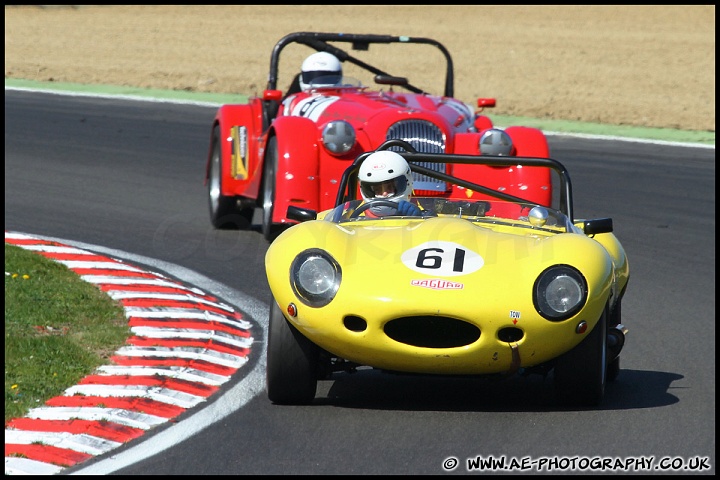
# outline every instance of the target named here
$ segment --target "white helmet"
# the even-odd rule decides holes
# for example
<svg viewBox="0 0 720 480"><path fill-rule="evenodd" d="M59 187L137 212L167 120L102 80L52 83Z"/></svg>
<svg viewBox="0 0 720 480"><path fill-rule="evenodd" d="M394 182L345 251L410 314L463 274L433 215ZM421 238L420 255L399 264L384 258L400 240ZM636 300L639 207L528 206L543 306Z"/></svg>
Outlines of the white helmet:
<svg viewBox="0 0 720 480"><path fill-rule="evenodd" d="M395 204L403 200L409 200L412 193L413 183L411 171L408 163L400 154L387 150L381 150L373 153L366 158L360 167L358 176L361 194L365 201L380 199L392 200ZM372 213L382 216L395 214L398 209L388 206L379 206L369 208Z"/></svg>
<svg viewBox="0 0 720 480"><path fill-rule="evenodd" d="M482 135L480 141L480 148L481 154L486 155L509 156L513 155L514 151L514 146L511 137L503 130L492 128L485 131Z"/></svg>
<svg viewBox="0 0 720 480"><path fill-rule="evenodd" d="M300 85L303 91L307 91L310 87L312 81L312 86L320 87L325 86L335 86L341 82L342 74L342 68L339 59L332 54L325 52L316 52L305 59L301 67Z"/></svg>

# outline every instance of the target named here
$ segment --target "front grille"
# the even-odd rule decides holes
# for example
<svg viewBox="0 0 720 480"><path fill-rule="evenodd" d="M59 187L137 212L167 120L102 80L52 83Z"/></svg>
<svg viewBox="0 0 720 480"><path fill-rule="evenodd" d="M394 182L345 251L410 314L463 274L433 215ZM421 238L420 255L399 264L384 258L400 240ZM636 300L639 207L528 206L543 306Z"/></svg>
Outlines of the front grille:
<svg viewBox="0 0 720 480"><path fill-rule="evenodd" d="M433 316L415 316L395 319L385 324L384 329L386 335L396 341L409 345L427 348L451 348L460 347L472 344L480 338L481 333L478 327L469 323L449 317Z"/></svg>
<svg viewBox="0 0 720 480"><path fill-rule="evenodd" d="M391 125L386 135L386 140L397 139L407 142L418 152L425 153L445 153L445 137L441 129L429 121L421 120L404 120ZM413 186L416 195L428 195L445 193L448 189L447 183L413 172ZM417 164L439 172L446 173L446 165L442 164L421 162ZM390 150L397 151L402 151L402 147L391 147Z"/></svg>

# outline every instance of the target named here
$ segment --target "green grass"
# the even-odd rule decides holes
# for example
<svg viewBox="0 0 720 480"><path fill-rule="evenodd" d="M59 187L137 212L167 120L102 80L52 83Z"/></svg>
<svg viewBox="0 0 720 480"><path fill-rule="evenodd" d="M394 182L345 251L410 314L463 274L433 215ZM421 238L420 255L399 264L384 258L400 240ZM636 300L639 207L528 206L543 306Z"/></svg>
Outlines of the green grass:
<svg viewBox="0 0 720 480"><path fill-rule="evenodd" d="M552 119L540 119L518 116L496 115L491 109L486 112L497 126L521 125L538 128L548 132L561 132L581 134L601 135L685 143L695 143L707 145L715 145L715 131L696 131L661 128L615 125ZM146 89L135 87L54 82L44 82L22 79L5 78L5 87L11 87L70 92L87 92L100 94L154 98L175 100L214 103L218 105L225 104L245 104L248 100L248 95L236 94L227 94L187 91Z"/></svg>
<svg viewBox="0 0 720 480"><path fill-rule="evenodd" d="M84 281L65 266L34 252L5 244L5 420L24 416L30 408L41 406L49 399L60 394L101 365L110 363L109 358L130 336L129 326L122 307L96 286Z"/></svg>

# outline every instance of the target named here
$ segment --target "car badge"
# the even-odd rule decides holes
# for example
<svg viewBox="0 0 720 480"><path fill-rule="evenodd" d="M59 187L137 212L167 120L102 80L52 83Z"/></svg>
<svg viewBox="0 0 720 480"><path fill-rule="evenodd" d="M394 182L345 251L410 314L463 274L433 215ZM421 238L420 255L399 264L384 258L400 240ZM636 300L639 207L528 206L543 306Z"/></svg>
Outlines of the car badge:
<svg viewBox="0 0 720 480"><path fill-rule="evenodd" d="M411 286L418 286L438 290L455 290L465 288L463 283L454 282L442 279L423 279L421 280L411 280Z"/></svg>

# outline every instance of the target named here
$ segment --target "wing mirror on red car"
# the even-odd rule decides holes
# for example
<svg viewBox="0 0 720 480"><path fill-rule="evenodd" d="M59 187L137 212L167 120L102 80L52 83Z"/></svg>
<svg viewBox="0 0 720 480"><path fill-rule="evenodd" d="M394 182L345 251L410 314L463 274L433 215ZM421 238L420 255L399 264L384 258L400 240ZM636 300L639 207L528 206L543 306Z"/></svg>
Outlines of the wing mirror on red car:
<svg viewBox="0 0 720 480"><path fill-rule="evenodd" d="M477 102L477 106L481 108L492 108L496 106L496 99L494 98L478 98Z"/></svg>
<svg viewBox="0 0 720 480"><path fill-rule="evenodd" d="M264 90L263 93L263 100L281 101L279 100L281 100L283 96L283 92L280 90Z"/></svg>
<svg viewBox="0 0 720 480"><path fill-rule="evenodd" d="M374 80L376 84L384 85L403 86L408 85L408 79L404 77L399 77L388 75L379 74L374 76Z"/></svg>

